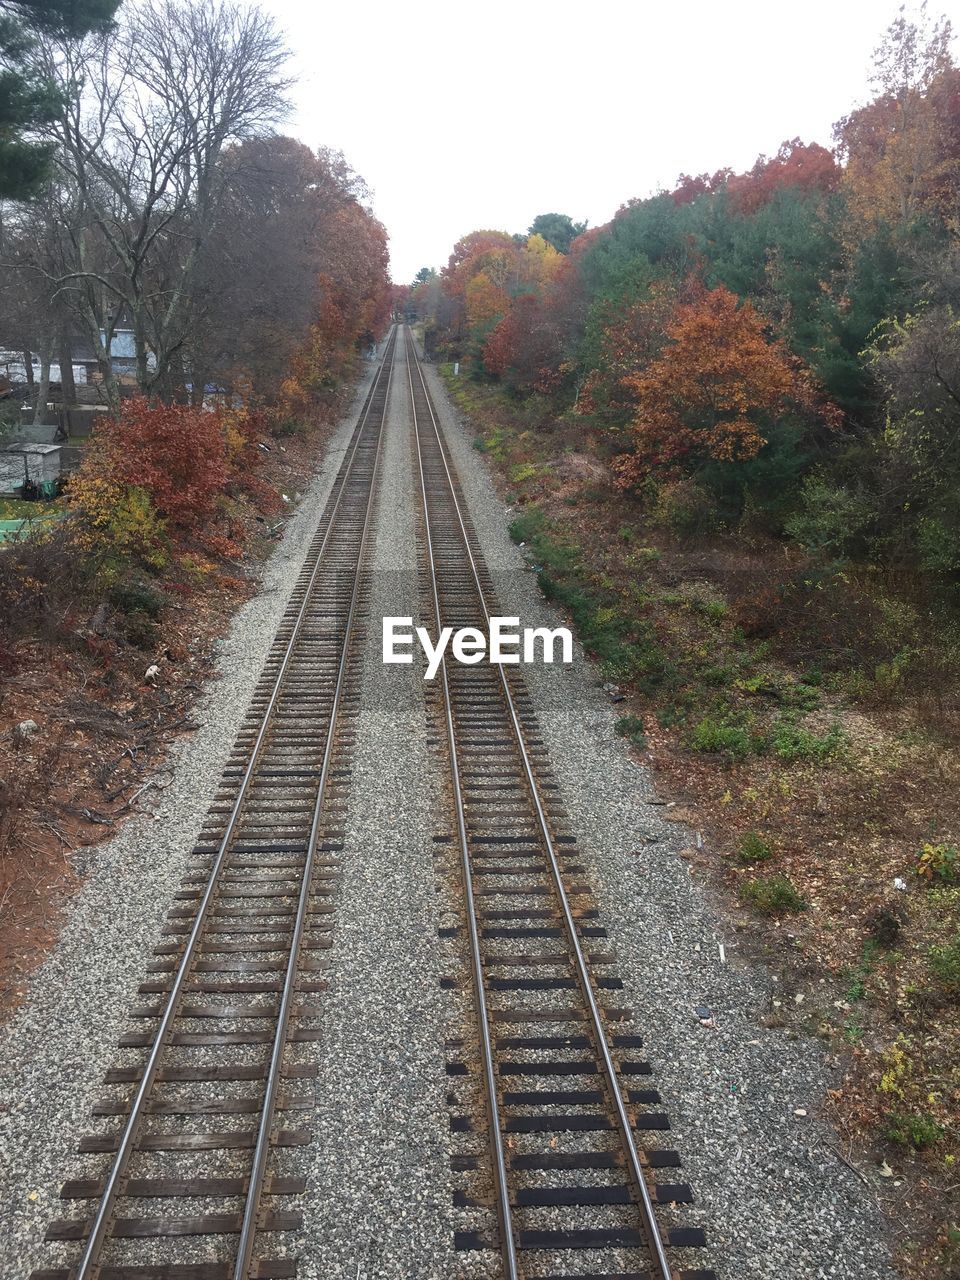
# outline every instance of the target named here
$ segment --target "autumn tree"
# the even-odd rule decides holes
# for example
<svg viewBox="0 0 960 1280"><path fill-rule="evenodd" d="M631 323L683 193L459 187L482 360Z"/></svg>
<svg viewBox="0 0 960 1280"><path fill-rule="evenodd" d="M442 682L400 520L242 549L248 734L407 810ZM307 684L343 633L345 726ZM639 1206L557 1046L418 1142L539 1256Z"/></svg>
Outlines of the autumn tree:
<svg viewBox="0 0 960 1280"><path fill-rule="evenodd" d="M528 229L527 237L540 236L562 254L568 253L573 241L586 230L587 222L575 223L568 215L555 213L539 214Z"/></svg>
<svg viewBox="0 0 960 1280"><path fill-rule="evenodd" d="M733 462L752 458L765 446L767 430L780 415L796 412L825 414L827 410L817 407L811 378L779 340L768 339L760 316L749 302L740 303L727 289L717 288L693 303L678 305L665 330L666 344L656 359L624 380L636 398L636 416L632 425L634 452L618 461L618 478L624 487L634 486L650 471L695 470L706 461Z"/></svg>
<svg viewBox="0 0 960 1280"><path fill-rule="evenodd" d="M841 120L834 129L839 152L845 162L844 187L855 222L872 227L882 222L891 227L905 226L935 199L953 196L960 187L960 150L955 129L960 120L960 78L949 51L953 33L948 19L930 23L922 9L920 18L913 22L902 11L888 29L884 42L876 51L873 84L878 97Z"/></svg>

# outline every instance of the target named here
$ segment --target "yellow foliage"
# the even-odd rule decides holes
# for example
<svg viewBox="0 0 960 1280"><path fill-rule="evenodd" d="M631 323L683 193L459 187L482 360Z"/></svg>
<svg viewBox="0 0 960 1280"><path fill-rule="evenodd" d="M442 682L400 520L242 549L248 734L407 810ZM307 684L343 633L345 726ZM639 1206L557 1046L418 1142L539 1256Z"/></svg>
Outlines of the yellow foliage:
<svg viewBox="0 0 960 1280"><path fill-rule="evenodd" d="M73 507L79 547L97 563L106 578L120 574L126 566L135 562L145 567L158 570L166 565L168 558L164 543L164 523L156 513L145 490L136 486L127 486L91 466L82 466L71 479L68 488L68 496Z"/></svg>
<svg viewBox="0 0 960 1280"><path fill-rule="evenodd" d="M886 1066L879 1083L879 1088L882 1093L903 1098L905 1087L913 1071L913 1062L907 1051L911 1041L901 1033L889 1048L883 1051L881 1056Z"/></svg>

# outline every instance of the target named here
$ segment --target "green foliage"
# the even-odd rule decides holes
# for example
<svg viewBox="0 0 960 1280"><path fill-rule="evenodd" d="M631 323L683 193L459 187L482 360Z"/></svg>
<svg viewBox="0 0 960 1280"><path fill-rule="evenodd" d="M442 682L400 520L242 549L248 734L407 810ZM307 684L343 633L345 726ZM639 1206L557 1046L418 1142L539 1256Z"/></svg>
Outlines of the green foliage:
<svg viewBox="0 0 960 1280"><path fill-rule="evenodd" d="M34 130L54 119L61 104L57 90L43 75L34 57L35 37L41 33L75 39L92 30L101 30L108 26L119 4L119 0L17 0L15 5L8 0L0 9L0 197L23 200L35 195L47 177L53 148L36 140Z"/></svg>
<svg viewBox="0 0 960 1280"><path fill-rule="evenodd" d="M615 730L618 734L627 738L635 747L642 748L646 747L645 724L643 718L635 715L628 715L618 719L615 724Z"/></svg>
<svg viewBox="0 0 960 1280"><path fill-rule="evenodd" d="M875 500L871 496L828 481L820 474L807 479L802 489L800 509L786 518L785 529L788 535L812 552L832 556L862 554L866 546L865 535L872 525L876 512Z"/></svg>
<svg viewBox="0 0 960 1280"><path fill-rule="evenodd" d="M669 529L680 537L704 536L716 530L719 517L718 508L710 493L690 477L662 483L656 487L651 513L654 523Z"/></svg>
<svg viewBox="0 0 960 1280"><path fill-rule="evenodd" d="M154 621L159 620L163 609L163 597L155 588L142 580L135 579L116 583L108 590L107 597L110 603L127 614L140 613Z"/></svg>
<svg viewBox="0 0 960 1280"><path fill-rule="evenodd" d="M510 523L508 531L511 538L516 544L524 544L532 541L535 535L543 532L546 523L544 513L534 505L527 508Z"/></svg>
<svg viewBox="0 0 960 1280"><path fill-rule="evenodd" d="M825 735L819 735L803 728L792 719L784 717L773 728L770 744L774 753L781 759L790 763L801 760L810 760L821 764L834 757L845 742L845 736L839 725L834 725Z"/></svg>
<svg viewBox="0 0 960 1280"><path fill-rule="evenodd" d="M787 876L780 874L776 874L768 877L760 877L745 882L741 887L741 895L744 901L763 914L774 915L800 912L806 908L806 903Z"/></svg>
<svg viewBox="0 0 960 1280"><path fill-rule="evenodd" d="M752 863L765 861L773 856L773 852L769 844L756 831L750 831L744 835L739 844L738 855L741 861L745 863Z"/></svg>
<svg viewBox="0 0 960 1280"><path fill-rule="evenodd" d="M692 749L700 752L726 754L736 759L743 758L750 753L752 745L750 734L741 726L722 722L710 717L705 717L695 726L690 743Z"/></svg>
<svg viewBox="0 0 960 1280"><path fill-rule="evenodd" d="M528 229L528 236L539 235L561 253L566 254L569 250L572 241L586 229L586 223L575 223L568 215L553 213L539 214Z"/></svg>
<svg viewBox="0 0 960 1280"><path fill-rule="evenodd" d="M919 1151L937 1142L944 1135L944 1129L928 1114L897 1111L892 1111L884 1118L883 1135L889 1142Z"/></svg>
<svg viewBox="0 0 960 1280"><path fill-rule="evenodd" d="M520 463L510 467L510 479L513 483L518 484L537 477L540 473L540 468L536 465L532 463Z"/></svg>
<svg viewBox="0 0 960 1280"><path fill-rule="evenodd" d="M846 978L848 983L846 997L848 1001L853 1002L861 1000L865 997L867 989L867 982L874 971L878 953L879 945L874 939L868 939L864 945L862 957L856 966L846 971Z"/></svg>
<svg viewBox="0 0 960 1280"><path fill-rule="evenodd" d="M929 963L932 973L949 994L960 995L960 931L949 942L931 948L929 955Z"/></svg>
<svg viewBox="0 0 960 1280"><path fill-rule="evenodd" d="M926 841L918 853L916 868L917 874L933 882L950 885L960 883L960 853L955 845L948 843L934 844Z"/></svg>

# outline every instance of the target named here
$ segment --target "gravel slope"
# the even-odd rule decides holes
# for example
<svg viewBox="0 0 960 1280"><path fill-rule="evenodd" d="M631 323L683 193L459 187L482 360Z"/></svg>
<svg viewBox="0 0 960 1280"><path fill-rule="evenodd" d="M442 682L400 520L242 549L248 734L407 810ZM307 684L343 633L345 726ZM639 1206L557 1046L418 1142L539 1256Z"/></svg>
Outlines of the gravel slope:
<svg viewBox="0 0 960 1280"><path fill-rule="evenodd" d="M333 436L316 477L263 571L261 589L238 613L216 656L219 678L203 694L194 713L203 727L173 745L161 777L165 788L156 811L131 820L114 839L85 854L91 875L70 905L68 918L57 947L35 973L21 1009L0 1037L0 1279L26 1276L33 1267L61 1262L63 1251L41 1244L48 1221L65 1210L57 1195L64 1175L77 1176L76 1144L81 1134L96 1128L89 1115L92 1102L103 1093L102 1077L115 1054L116 1039L128 1029L126 1017L205 814L350 437L372 370L368 370L351 408Z"/></svg>
<svg viewBox="0 0 960 1280"><path fill-rule="evenodd" d="M703 1224L709 1235L702 1265L713 1265L724 1280L818 1280L887 1280L892 1277L884 1216L862 1182L830 1151L837 1135L817 1117L826 1089L839 1083L819 1043L793 1039L758 1024L774 993L765 970L737 964L735 937L725 936L720 918L676 851L693 843L690 831L663 819L664 808L644 803L654 790L649 773L635 763L613 727L617 714L600 687L598 670L577 645L572 667L533 666L524 668L556 774L619 964L626 1004L635 1010L635 1029L645 1037L652 1066L697 1205L685 1222ZM473 430L459 418L436 371L428 367L427 377L505 615L519 614L522 625L560 625L562 617L543 600L520 550L508 539L509 510L496 492L485 459L472 446ZM714 1012L716 1027L702 1027L694 1009L705 1004ZM727 963L721 963L719 942L725 945Z"/></svg>

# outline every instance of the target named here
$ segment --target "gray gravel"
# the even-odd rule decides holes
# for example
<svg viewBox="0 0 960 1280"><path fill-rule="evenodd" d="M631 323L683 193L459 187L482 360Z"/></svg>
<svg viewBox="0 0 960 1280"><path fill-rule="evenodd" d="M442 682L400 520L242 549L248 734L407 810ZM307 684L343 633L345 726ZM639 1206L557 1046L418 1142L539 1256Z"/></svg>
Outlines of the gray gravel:
<svg viewBox="0 0 960 1280"><path fill-rule="evenodd" d="M370 375L368 370L350 411L334 433L320 469L263 570L261 591L241 608L216 654L219 679L206 690L194 712L203 727L174 744L158 780L165 787L155 811L131 820L114 839L85 854L91 875L71 903L59 944L35 973L21 1009L0 1037L0 1278L24 1277L34 1267L62 1264L63 1250L41 1244L48 1220L71 1212L57 1197L64 1176L84 1176L83 1164L75 1154L78 1137L103 1125L90 1119L91 1102L107 1093L102 1083L104 1071L117 1060L116 1041L128 1028L127 1016L172 898L189 863L190 853L314 532L322 507L347 445Z"/></svg>
<svg viewBox="0 0 960 1280"><path fill-rule="evenodd" d="M713 1265L724 1280L820 1280L827 1277L859 1280L891 1278L886 1221L866 1186L829 1150L838 1137L818 1115L827 1089L840 1083L820 1044L764 1028L758 1020L771 1007L771 977L761 968L737 963L736 937L725 932L719 915L677 851L692 843L691 831L663 819L664 809L644 802L655 791L648 771L638 766L612 728L617 714L603 690L596 667L577 645L572 667L538 665L524 668L556 776L625 986L623 1003L635 1010L634 1031L643 1034L654 1073L650 1084L659 1088L697 1205L680 1220L706 1227L709 1244L690 1265ZM533 573L506 531L512 515L495 489L486 463L471 443L475 433L453 408L437 373L429 367L427 375L489 567L493 571L504 615L520 614L522 625L558 626L563 620L540 596ZM703 1027L693 1011L704 1004L714 1012L716 1027ZM719 942L725 944L727 964L720 963Z"/></svg>
<svg viewBox="0 0 960 1280"><path fill-rule="evenodd" d="M714 1265L725 1280L890 1278L882 1216L862 1184L825 1147L835 1138L817 1116L825 1088L836 1083L820 1047L759 1026L772 992L765 972L738 964L735 938L724 937L718 915L677 854L691 837L644 801L652 785L612 730L615 714L579 649L573 668L528 667L528 678L555 771L623 980L650 1058L698 1206L680 1220L705 1224L711 1244L700 1265ZM432 836L442 828L442 780L424 735L424 688L418 667L381 665L380 617L418 613L413 535L416 504L409 444L409 401L401 365L397 371L378 508L375 565L361 709L329 971L331 990L324 995L314 1144L299 1150L291 1166L309 1176L303 1237L284 1240L278 1251L299 1253L303 1277L345 1280L404 1280L480 1276L485 1260L452 1252L453 1214L444 1043L468 1002L438 988L450 951L436 945L436 928L454 905L434 877ZM93 875L74 901L60 944L35 976L27 1001L1 1042L3 1082L0 1280L63 1258L40 1245L64 1173L82 1173L72 1153L96 1097L152 946L181 875L350 432L348 419L335 436L321 473L267 567L262 592L242 610L220 652L221 677L200 703L204 728L171 752L172 779L155 816L136 821L96 853ZM428 373L490 567L503 572L502 605L529 625L558 625L505 529L510 517L432 371ZM705 1003L715 1012L716 1028L701 1027L693 1009ZM717 941L725 941L729 963L721 966Z"/></svg>
<svg viewBox="0 0 960 1280"><path fill-rule="evenodd" d="M411 452L409 395L400 345L392 389L379 496L363 692L343 861L344 881L338 901L330 977L333 986L324 998L324 1037L314 1143L308 1150L310 1184L315 1193L304 1204L307 1231L298 1246L300 1274L312 1280L402 1280L406 1277L466 1277L463 1256L454 1254L444 1047L448 1014L441 991L432 847L435 797L439 783L424 735L423 683L418 665L383 665L381 658L381 617L418 615L414 523L416 506Z"/></svg>

